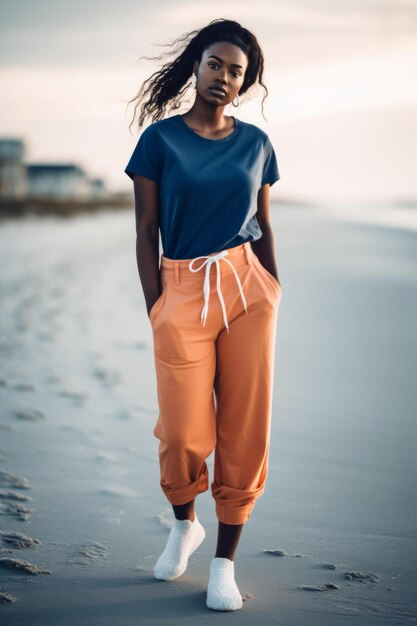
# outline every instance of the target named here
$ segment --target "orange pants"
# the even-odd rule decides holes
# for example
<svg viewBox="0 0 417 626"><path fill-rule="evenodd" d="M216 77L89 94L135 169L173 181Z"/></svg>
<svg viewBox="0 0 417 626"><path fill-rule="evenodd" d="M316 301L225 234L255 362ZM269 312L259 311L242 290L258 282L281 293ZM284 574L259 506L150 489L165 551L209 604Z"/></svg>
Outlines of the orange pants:
<svg viewBox="0 0 417 626"><path fill-rule="evenodd" d="M256 499L263 494L267 476L275 357L276 324L281 293L280 283L263 266L248 242L219 253L193 259L173 260L161 255L161 275L162 293L150 310L150 322L152 327L159 413L153 433L159 440L160 485L170 503L180 505L193 500L198 494L208 490L208 469L205 461L215 448L214 479L211 485L218 520L227 524L242 524L249 519Z"/></svg>

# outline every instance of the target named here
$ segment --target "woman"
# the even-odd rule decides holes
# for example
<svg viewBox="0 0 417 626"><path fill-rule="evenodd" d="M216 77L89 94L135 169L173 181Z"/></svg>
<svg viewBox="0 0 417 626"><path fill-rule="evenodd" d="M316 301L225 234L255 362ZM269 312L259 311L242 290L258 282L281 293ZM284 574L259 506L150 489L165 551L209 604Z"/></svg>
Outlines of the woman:
<svg viewBox="0 0 417 626"><path fill-rule="evenodd" d="M234 579L234 556L244 523L249 519L256 499L263 495L268 465L276 325L281 288L276 265L273 234L269 219L269 187L280 178L275 152L266 133L254 125L223 114L226 104L239 105L239 97L257 82L267 91L262 82L264 56L254 35L235 21L219 19L181 39L183 51L146 81L134 101L149 96L141 108L139 129L148 115L154 122L143 131L125 171L133 179L136 209L137 263L153 335L159 414L153 433L160 440L159 457L162 489L173 508L175 519L165 548L154 568L155 578L173 581L185 572L189 556L199 547L206 534L194 511L195 497L209 488L206 458L215 450L214 481L210 484L219 524L216 554L211 561L206 605L213 610L236 610L242 607L242 598ZM162 119L167 105L176 109L193 76L196 99L187 112ZM159 228L163 247L159 269Z"/></svg>

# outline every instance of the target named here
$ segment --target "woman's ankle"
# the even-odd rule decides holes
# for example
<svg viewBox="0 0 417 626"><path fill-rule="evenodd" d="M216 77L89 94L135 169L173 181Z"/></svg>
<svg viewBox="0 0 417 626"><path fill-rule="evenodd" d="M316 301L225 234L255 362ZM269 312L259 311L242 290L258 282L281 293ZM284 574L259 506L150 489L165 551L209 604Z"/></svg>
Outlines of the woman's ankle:
<svg viewBox="0 0 417 626"><path fill-rule="evenodd" d="M195 501L193 500L189 502L182 505L172 505L174 513L175 518L181 521L186 520L193 522L195 518L195 514L194 505Z"/></svg>

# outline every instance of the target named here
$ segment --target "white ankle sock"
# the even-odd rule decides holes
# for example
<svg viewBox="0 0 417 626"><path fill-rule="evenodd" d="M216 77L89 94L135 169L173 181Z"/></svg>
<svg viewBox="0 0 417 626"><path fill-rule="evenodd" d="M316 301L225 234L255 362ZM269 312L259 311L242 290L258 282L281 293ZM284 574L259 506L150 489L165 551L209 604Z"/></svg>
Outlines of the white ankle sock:
<svg viewBox="0 0 417 626"><path fill-rule="evenodd" d="M205 531L195 513L195 518L192 523L190 520L180 520L174 519L174 524L172 528L165 548L154 567L154 577L161 580L172 580L177 578L185 572L190 555L200 546L206 535Z"/></svg>
<svg viewBox="0 0 417 626"><path fill-rule="evenodd" d="M229 559L220 557L214 557L211 562L206 604L208 608L215 610L233 610L240 609L244 603L234 578L234 562Z"/></svg>

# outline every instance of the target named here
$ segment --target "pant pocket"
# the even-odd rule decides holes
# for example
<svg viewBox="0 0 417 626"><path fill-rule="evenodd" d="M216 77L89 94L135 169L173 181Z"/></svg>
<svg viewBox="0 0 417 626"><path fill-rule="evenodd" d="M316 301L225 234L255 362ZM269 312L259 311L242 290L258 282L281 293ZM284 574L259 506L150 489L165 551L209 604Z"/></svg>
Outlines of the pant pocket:
<svg viewBox="0 0 417 626"><path fill-rule="evenodd" d="M256 262L258 266L262 272L278 292L279 293L281 293L282 289L281 283L265 268L257 256L256 257Z"/></svg>
<svg viewBox="0 0 417 626"><path fill-rule="evenodd" d="M153 322L156 314L165 295L166 291L166 285L163 285L161 294L152 306L149 313L149 320L152 325Z"/></svg>

